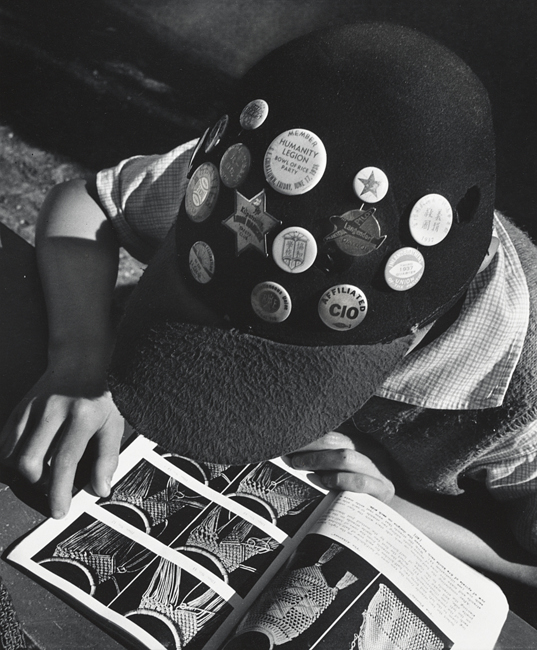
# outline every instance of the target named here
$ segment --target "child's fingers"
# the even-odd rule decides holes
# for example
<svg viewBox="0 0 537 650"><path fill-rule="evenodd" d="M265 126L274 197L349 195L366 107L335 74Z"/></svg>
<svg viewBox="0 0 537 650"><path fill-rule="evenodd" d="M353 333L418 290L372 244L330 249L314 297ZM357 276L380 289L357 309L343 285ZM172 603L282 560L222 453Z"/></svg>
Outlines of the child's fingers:
<svg viewBox="0 0 537 650"><path fill-rule="evenodd" d="M344 448L353 449L355 448L354 443L348 436L338 432L329 432L320 438L299 449L292 452L292 454L299 453L306 451L315 451L327 449Z"/></svg>
<svg viewBox="0 0 537 650"><path fill-rule="evenodd" d="M111 482L114 472L117 467L120 447L123 433L124 425L121 418L116 418L112 422L108 421L101 431L97 435L97 457L92 470L92 486L95 492L98 496L105 497L109 495Z"/></svg>
<svg viewBox="0 0 537 650"><path fill-rule="evenodd" d="M25 399L16 407L9 417L0 434L0 459L8 459L13 453L26 428L30 415L32 403L30 399Z"/></svg>
<svg viewBox="0 0 537 650"><path fill-rule="evenodd" d="M384 477L380 478L365 474L349 472L328 472L320 475L320 479L323 485L329 489L344 490L368 494L386 503L392 500L395 493L395 489L393 483Z"/></svg>

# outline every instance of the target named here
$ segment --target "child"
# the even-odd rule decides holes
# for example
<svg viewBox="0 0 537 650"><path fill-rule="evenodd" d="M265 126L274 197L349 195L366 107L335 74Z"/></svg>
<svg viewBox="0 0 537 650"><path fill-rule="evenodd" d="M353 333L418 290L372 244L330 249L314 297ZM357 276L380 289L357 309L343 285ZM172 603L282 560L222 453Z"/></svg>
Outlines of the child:
<svg viewBox="0 0 537 650"><path fill-rule="evenodd" d="M95 183L71 182L54 189L45 202L37 229L37 252L49 314L49 363L47 371L15 411L3 432L2 451L32 483L41 480L50 459L49 497L53 516L60 517L68 510L75 469L90 439L97 449L92 482L98 495L107 495L123 430L123 420L171 450L205 460L240 463L288 453L294 466L317 471L327 487L367 492L390 502L428 531L438 532L438 519L395 497L387 460L403 488L457 495L462 477L482 478L499 499L512 499L513 528L524 548L537 550L533 510L536 400L533 360L535 248L523 234L494 210L494 142L488 98L477 78L456 56L416 32L395 26L362 24L311 34L276 50L250 70L227 113L202 137L164 155L135 157L97 175ZM109 313L117 266L118 242L149 265L128 306L115 344ZM472 534L450 527L442 542L452 550L455 529L458 555L536 585L535 569L504 561ZM109 384L106 374L114 347Z"/></svg>

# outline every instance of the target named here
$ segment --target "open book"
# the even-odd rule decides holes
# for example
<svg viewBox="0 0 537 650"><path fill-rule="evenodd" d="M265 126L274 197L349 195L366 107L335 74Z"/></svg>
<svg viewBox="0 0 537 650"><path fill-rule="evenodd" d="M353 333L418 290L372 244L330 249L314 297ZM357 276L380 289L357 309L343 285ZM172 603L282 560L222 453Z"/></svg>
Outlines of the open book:
<svg viewBox="0 0 537 650"><path fill-rule="evenodd" d="M389 507L366 495L327 492L280 460L237 467L197 462L166 452L140 435L122 453L109 498L99 498L85 490L76 495L66 519L45 521L14 548L8 557L83 607L86 613L112 628L135 647L162 650L267 649L282 645L282 650L305 648L353 650L397 649L428 650L455 648L491 650L507 615L508 605L499 587L436 546Z"/></svg>

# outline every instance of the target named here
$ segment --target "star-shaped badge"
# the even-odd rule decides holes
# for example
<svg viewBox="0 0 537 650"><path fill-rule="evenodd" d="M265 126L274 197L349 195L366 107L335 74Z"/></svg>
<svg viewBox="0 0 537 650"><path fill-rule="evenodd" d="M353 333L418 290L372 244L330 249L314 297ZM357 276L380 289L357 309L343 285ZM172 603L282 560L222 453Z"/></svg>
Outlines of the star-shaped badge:
<svg viewBox="0 0 537 650"><path fill-rule="evenodd" d="M277 226L282 223L266 211L266 197L264 189L252 198L248 199L235 189L235 212L221 223L227 227L236 234L236 256L249 248L257 249L263 256L268 256L266 239L266 235Z"/></svg>
<svg viewBox="0 0 537 650"><path fill-rule="evenodd" d="M375 179L374 172L372 170L368 178L358 178L363 184L364 186L361 192L362 195L370 191L377 198L377 190L381 183Z"/></svg>

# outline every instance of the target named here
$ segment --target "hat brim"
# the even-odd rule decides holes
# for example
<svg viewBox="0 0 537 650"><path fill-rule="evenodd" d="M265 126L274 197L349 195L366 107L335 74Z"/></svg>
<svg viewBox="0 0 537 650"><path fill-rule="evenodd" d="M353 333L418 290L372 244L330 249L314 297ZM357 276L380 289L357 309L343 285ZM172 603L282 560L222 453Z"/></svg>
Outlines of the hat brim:
<svg viewBox="0 0 537 650"><path fill-rule="evenodd" d="M203 461L239 464L271 458L298 449L333 429L353 415L374 393L408 350L411 337L375 345L310 347L276 343L232 329L202 326L164 318L125 319L112 361L110 386L118 408L135 429L171 451Z"/></svg>

